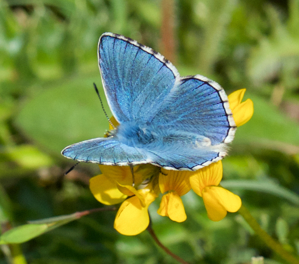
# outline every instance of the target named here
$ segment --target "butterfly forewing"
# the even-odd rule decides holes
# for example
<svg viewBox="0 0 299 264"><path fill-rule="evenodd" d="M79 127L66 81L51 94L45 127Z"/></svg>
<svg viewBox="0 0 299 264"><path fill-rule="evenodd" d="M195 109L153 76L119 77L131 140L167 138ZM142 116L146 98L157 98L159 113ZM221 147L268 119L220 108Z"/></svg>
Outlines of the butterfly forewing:
<svg viewBox="0 0 299 264"><path fill-rule="evenodd" d="M98 52L100 69L102 74L102 78L106 95L111 109L119 123L138 120L145 123L147 121L149 113L157 110L173 87L178 74L174 66L165 60L163 56L155 52L151 49L141 45L136 42L115 34L107 33L100 38Z"/></svg>

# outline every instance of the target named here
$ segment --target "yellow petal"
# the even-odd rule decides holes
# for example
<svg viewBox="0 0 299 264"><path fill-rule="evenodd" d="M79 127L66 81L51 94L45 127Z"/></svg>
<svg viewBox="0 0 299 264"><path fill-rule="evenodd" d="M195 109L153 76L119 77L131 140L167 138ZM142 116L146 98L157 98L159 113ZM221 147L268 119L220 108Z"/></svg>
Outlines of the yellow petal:
<svg viewBox="0 0 299 264"><path fill-rule="evenodd" d="M191 177L190 175L190 183L191 187L196 194L200 196L202 196L203 190L205 188L208 186L215 186L219 185L223 175L223 170L222 161L218 161L218 162L210 164L210 165L196 171L195 172Z"/></svg>
<svg viewBox="0 0 299 264"><path fill-rule="evenodd" d="M253 103L251 99L248 99L242 103L241 102L245 93L246 89L241 89L234 92L228 96L229 103L233 116L235 122L238 127L243 125L250 120L253 114L254 110Z"/></svg>
<svg viewBox="0 0 299 264"><path fill-rule="evenodd" d="M129 185L123 185L117 184L117 189L118 187L119 191L128 196L132 196L136 194L137 191L133 186Z"/></svg>
<svg viewBox="0 0 299 264"><path fill-rule="evenodd" d="M217 199L216 200L212 192L208 191L204 191L203 194L203 199L205 207L207 211L208 216L211 220L215 221L219 221L223 219L227 214L227 212L223 206L219 203ZM211 187L206 187L209 188L213 188Z"/></svg>
<svg viewBox="0 0 299 264"><path fill-rule="evenodd" d="M142 206L147 206L154 201L157 196L158 196L153 190L149 189L137 189L134 187L129 185L121 186L118 185L119 190L123 193L129 196L133 196L134 195L138 197L140 201Z"/></svg>
<svg viewBox="0 0 299 264"><path fill-rule="evenodd" d="M174 192L170 192L162 197L161 204L160 202L160 207L157 212L162 216L167 216L172 220L177 222L181 222L185 221L187 217L185 211L184 206L182 200L179 195Z"/></svg>
<svg viewBox="0 0 299 264"><path fill-rule="evenodd" d="M213 191L215 196L218 200L221 205L229 212L237 212L240 208L242 204L241 198L228 190L222 187L213 187Z"/></svg>
<svg viewBox="0 0 299 264"><path fill-rule="evenodd" d="M148 206L144 207L142 206L138 197L134 196L121 203L122 204L117 213L114 224L114 228L120 233L124 235L131 236L136 235L142 232L148 227L149 221Z"/></svg>
<svg viewBox="0 0 299 264"><path fill-rule="evenodd" d="M106 131L105 135L104 133L104 137L109 137L111 135L111 131L118 127L119 125L118 121L116 120L114 116L112 116L109 120L109 131ZM113 123L113 127L112 125Z"/></svg>
<svg viewBox="0 0 299 264"><path fill-rule="evenodd" d="M203 194L203 199L208 215L209 218L214 221L219 221L223 219L226 215L228 210L230 212L234 212L238 211L241 206L241 201L240 197L221 187L213 186L212 187L208 187L204 189Z"/></svg>
<svg viewBox="0 0 299 264"><path fill-rule="evenodd" d="M191 187L189 181L189 177L195 172L183 171L179 171L165 170L163 169L159 176L159 186L162 194L168 191L175 191L180 197L190 191Z"/></svg>
<svg viewBox="0 0 299 264"><path fill-rule="evenodd" d="M232 93L228 95L228 99L230 108L232 111L240 104L241 104L243 98L246 91L246 89L245 88L237 90Z"/></svg>
<svg viewBox="0 0 299 264"><path fill-rule="evenodd" d="M120 126L119 125L118 121L116 120L114 116L113 115L110 119L109 125L109 129L111 130L114 129L110 123L110 122L116 127Z"/></svg>
<svg viewBox="0 0 299 264"><path fill-rule="evenodd" d="M132 174L129 166L113 166L103 165L99 165L99 167L102 173L103 174L107 177L118 183L120 183L126 185L132 185L133 177L132 179Z"/></svg>
<svg viewBox="0 0 299 264"><path fill-rule="evenodd" d="M247 99L247 100L234 109L233 113L233 117L235 122L238 127L243 125L249 121L252 118L254 111L253 103L251 99Z"/></svg>
<svg viewBox="0 0 299 264"><path fill-rule="evenodd" d="M95 198L100 202L104 204L109 205L117 204L123 201L127 196L118 190L115 183L105 176L105 175L101 174L91 178L90 181L90 189Z"/></svg>
<svg viewBox="0 0 299 264"><path fill-rule="evenodd" d="M117 166L99 165L99 167L102 173L103 174L110 178L114 181L121 185L133 185L133 177L131 169L129 166ZM134 182L135 186L138 186L143 183L146 179L151 178L159 173L159 168L150 164L143 164L141 165L137 165L133 167L134 175Z"/></svg>
<svg viewBox="0 0 299 264"><path fill-rule="evenodd" d="M143 196L144 198L145 206L147 206L148 207L157 197L156 193L154 191L146 189L142 189L138 190L139 195Z"/></svg>
<svg viewBox="0 0 299 264"><path fill-rule="evenodd" d="M158 214L162 216L168 216L168 210L169 196L166 194L167 195L163 195L161 200L159 209L157 211Z"/></svg>

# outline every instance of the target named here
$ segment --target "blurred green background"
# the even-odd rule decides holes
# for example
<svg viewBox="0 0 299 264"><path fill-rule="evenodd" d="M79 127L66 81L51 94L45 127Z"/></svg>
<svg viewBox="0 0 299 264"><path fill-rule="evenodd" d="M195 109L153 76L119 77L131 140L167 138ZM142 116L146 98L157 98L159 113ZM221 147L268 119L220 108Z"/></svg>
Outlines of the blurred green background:
<svg viewBox="0 0 299 264"><path fill-rule="evenodd" d="M224 161L224 180L222 185L240 195L242 200L265 230L282 243L286 250L294 254L299 254L299 33L299 0L187 0L140 0L0 0L0 218L2 233L10 226L23 225L26 221L71 213L101 206L89 192L88 179L100 172L96 164L80 164L64 178L63 173L75 163L60 156L60 151L67 145L83 140L101 136L109 127L93 87L95 81L103 95L96 54L98 37L108 31L125 35L157 50L173 61L182 75L202 74L220 83L228 93L241 88L247 87L246 97L254 100L255 112L251 121L239 129L228 157ZM126 263L175 263L172 259L158 248L147 232L135 237L126 237L118 234L113 228L115 212L104 212L85 217L21 245L23 253L28 262L33 264ZM225 264L249 263L251 257L261 255L266 258L265 263L273 264L284 263L261 242L238 214L230 214L221 222L213 222L208 219L201 199L191 192L183 197L188 218L186 222L179 224L157 215L158 202L151 206L153 227L161 241L174 252L190 263ZM1 246L0 263L8 263L7 248ZM169 8L161 8L163 4L170 4Z"/></svg>

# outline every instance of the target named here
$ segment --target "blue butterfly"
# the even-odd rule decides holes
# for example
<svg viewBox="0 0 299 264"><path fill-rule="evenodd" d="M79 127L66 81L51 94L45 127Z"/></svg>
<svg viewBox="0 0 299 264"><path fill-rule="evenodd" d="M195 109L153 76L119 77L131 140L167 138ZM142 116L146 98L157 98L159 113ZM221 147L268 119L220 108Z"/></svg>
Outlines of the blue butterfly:
<svg viewBox="0 0 299 264"><path fill-rule="evenodd" d="M88 140L71 145L63 149L62 153L65 157L82 162L88 162L108 165L129 166L148 163L168 169L175 170L196 170L222 159L227 153L227 144L233 140L236 128L228 102L227 96L219 84L200 75L181 77L175 67L160 54L150 48L140 44L133 40L117 34L105 33L99 38L98 51L98 60L104 89L111 111L120 125L115 129L111 131L109 138L97 138Z"/></svg>

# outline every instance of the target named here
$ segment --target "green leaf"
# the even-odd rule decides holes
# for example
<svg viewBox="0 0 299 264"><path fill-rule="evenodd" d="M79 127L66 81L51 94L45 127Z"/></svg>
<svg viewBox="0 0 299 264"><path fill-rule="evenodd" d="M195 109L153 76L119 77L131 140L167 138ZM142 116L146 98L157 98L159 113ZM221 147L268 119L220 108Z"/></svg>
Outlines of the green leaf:
<svg viewBox="0 0 299 264"><path fill-rule="evenodd" d="M289 228L288 224L284 219L280 218L278 218L276 222L276 234L280 243L284 244L287 243L287 237L289 232Z"/></svg>
<svg viewBox="0 0 299 264"><path fill-rule="evenodd" d="M258 147L259 146L265 148L265 147L269 148L284 149L284 144L299 145L299 124L295 121L291 119L284 114L276 107L268 102L264 99L250 92L246 91L246 98L252 99L254 106L254 113L252 119L247 123L243 126L238 128L235 139L233 144L246 144L252 146Z"/></svg>
<svg viewBox="0 0 299 264"><path fill-rule="evenodd" d="M117 32L124 32L124 30L126 27L126 25L128 22L127 18L128 14L127 9L127 5L126 1L119 0L115 0L111 2L111 5L114 19L112 20L114 24L114 30Z"/></svg>
<svg viewBox="0 0 299 264"><path fill-rule="evenodd" d="M9 148L8 152L7 152L9 157L15 162L21 166L25 168L32 169L36 169L45 166L49 166L53 163L49 156L48 156L40 151L36 148L32 146L28 145L20 145L22 146L12 147L14 148Z"/></svg>
<svg viewBox="0 0 299 264"><path fill-rule="evenodd" d="M252 257L251 262L251 264L264 264L264 258L262 257Z"/></svg>
<svg viewBox="0 0 299 264"><path fill-rule="evenodd" d="M7 244L22 243L30 240L46 232L48 228L48 225L44 224L39 224L41 225L35 224L29 224L21 226L11 229L3 234L0 238L0 244Z"/></svg>
<svg viewBox="0 0 299 264"><path fill-rule="evenodd" d="M59 221L59 223L63 223L65 222L67 223L80 217L80 215L76 213L74 213L74 214L58 216L57 217L53 217L37 220L33 220L28 222L31 224L47 224L56 223L56 225Z"/></svg>
<svg viewBox="0 0 299 264"><path fill-rule="evenodd" d="M245 190L249 190L267 193L283 198L296 205L299 205L299 196L286 188L280 186L272 182L268 181L261 181L239 180L231 180L225 181L224 179L221 183L222 186L229 189L233 188Z"/></svg>
<svg viewBox="0 0 299 264"><path fill-rule="evenodd" d="M28 241L39 236L60 226L68 223L79 218L85 214L81 214L75 213L73 214L67 215L39 220L31 221L31 223L14 228L9 230L3 234L0 238L0 244L4 244L23 243Z"/></svg>
<svg viewBox="0 0 299 264"><path fill-rule="evenodd" d="M269 20L272 23L270 36L264 36L260 38L259 44L254 47L248 59L247 64L248 73L251 79L258 84L264 82L268 82L273 78L279 76L284 69L292 67L297 72L299 66L298 62L299 52L299 48L297 44L299 39L298 30L294 31L290 30L284 22L279 17L279 11L269 4L266 8L266 12ZM287 75L287 79L283 81L286 87L290 78L296 78L296 74L293 75L291 71ZM294 13L298 13L298 6L293 5L291 9Z"/></svg>
<svg viewBox="0 0 299 264"><path fill-rule="evenodd" d="M161 13L156 3L148 1L149 2L143 1L144 2L136 1L131 1L130 5L134 5L141 19L145 20L148 23L158 29L161 23Z"/></svg>
<svg viewBox="0 0 299 264"><path fill-rule="evenodd" d="M8 196L6 193L4 188L0 185L0 225L4 223L12 220L12 206ZM1 232L1 228L0 226L0 230Z"/></svg>
<svg viewBox="0 0 299 264"><path fill-rule="evenodd" d="M108 122L104 114L97 96L93 88L93 82L99 83L100 74L95 77L85 78L78 77L68 81L62 82L46 89L42 92L34 95L34 97L26 102L16 119L16 124L23 130L27 137L44 147L58 154L66 146L80 141L103 136L108 127ZM99 85L99 90L106 110L109 116L111 116L103 90Z"/></svg>
<svg viewBox="0 0 299 264"><path fill-rule="evenodd" d="M210 74L220 52L219 47L224 40L225 34L228 28L227 26L231 19L231 14L235 8L237 1L233 0L225 1L218 0L212 2L208 1L207 7L210 14L209 16L205 16L204 29L204 36L201 41L201 46L198 61L198 65L204 74L208 73Z"/></svg>

